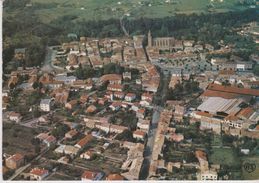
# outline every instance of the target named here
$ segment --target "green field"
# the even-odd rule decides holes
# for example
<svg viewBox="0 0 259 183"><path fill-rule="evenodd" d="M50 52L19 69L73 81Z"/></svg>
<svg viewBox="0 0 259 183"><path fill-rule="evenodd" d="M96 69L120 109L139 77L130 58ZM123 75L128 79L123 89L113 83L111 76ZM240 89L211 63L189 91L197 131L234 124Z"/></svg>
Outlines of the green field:
<svg viewBox="0 0 259 183"><path fill-rule="evenodd" d="M213 148L212 152L213 152L211 156L209 157L209 161L213 163L213 164L230 165L236 165L241 163L238 157L236 157L232 149L230 148Z"/></svg>
<svg viewBox="0 0 259 183"><path fill-rule="evenodd" d="M178 13L183 13L187 14L194 13L208 13L208 6L213 7L211 10L215 12L224 12L232 10L240 10L246 8L246 7L236 5L239 0L225 0L222 2L215 0L211 6L210 0L173 0L169 3L166 3L166 0L109 0L75 0L71 1L67 0L31 0L32 4L32 7L24 7L28 10L33 9L43 22L48 22L59 17L66 15L73 15L77 16L76 20L106 20L112 18L119 18L123 15L129 13L131 18L147 17L150 18L160 18L168 16L172 16Z"/></svg>

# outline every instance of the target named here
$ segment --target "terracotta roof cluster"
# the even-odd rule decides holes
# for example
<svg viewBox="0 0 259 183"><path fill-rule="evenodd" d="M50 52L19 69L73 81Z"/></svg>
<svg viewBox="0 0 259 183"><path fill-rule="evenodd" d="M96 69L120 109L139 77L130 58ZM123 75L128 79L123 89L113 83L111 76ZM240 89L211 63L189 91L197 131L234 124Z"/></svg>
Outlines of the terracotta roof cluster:
<svg viewBox="0 0 259 183"><path fill-rule="evenodd" d="M55 100L56 102L65 104L66 103L69 96L69 91L65 90L67 89L57 88L59 89L54 90L52 94L53 95L55 96Z"/></svg>

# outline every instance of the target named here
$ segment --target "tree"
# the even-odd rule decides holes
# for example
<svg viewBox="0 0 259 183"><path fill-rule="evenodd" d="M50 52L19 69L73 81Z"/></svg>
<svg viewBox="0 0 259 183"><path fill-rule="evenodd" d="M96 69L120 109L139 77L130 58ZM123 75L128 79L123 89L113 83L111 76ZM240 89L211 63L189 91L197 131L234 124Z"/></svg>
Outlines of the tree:
<svg viewBox="0 0 259 183"><path fill-rule="evenodd" d="M253 73L257 76L259 76L259 65L255 65L253 69Z"/></svg>
<svg viewBox="0 0 259 183"><path fill-rule="evenodd" d="M10 83L9 87L12 91L15 87L15 84L14 83Z"/></svg>
<svg viewBox="0 0 259 183"><path fill-rule="evenodd" d="M124 68L117 64L113 63L109 63L109 64L104 65L103 70L103 74L122 74L124 70Z"/></svg>
<svg viewBox="0 0 259 183"><path fill-rule="evenodd" d="M124 131L116 136L116 140L126 141L133 142L134 142L134 140L132 132L129 130L124 130Z"/></svg>
<svg viewBox="0 0 259 183"><path fill-rule="evenodd" d="M39 87L39 83L38 82L34 82L32 86L34 90L35 89Z"/></svg>
<svg viewBox="0 0 259 183"><path fill-rule="evenodd" d="M40 144L40 140L38 138L34 138L31 140L31 144L34 145L39 145Z"/></svg>
<svg viewBox="0 0 259 183"><path fill-rule="evenodd" d="M35 144L34 149L35 154L36 154L40 153L41 149L40 145L36 145Z"/></svg>
<svg viewBox="0 0 259 183"><path fill-rule="evenodd" d="M51 133L54 137L59 138L60 138L64 137L65 133L69 131L69 127L68 126L64 124L58 123L52 131Z"/></svg>
<svg viewBox="0 0 259 183"><path fill-rule="evenodd" d="M95 72L93 68L88 67L84 68L83 69L81 65L75 70L75 74L78 79L83 79L83 80L93 77Z"/></svg>

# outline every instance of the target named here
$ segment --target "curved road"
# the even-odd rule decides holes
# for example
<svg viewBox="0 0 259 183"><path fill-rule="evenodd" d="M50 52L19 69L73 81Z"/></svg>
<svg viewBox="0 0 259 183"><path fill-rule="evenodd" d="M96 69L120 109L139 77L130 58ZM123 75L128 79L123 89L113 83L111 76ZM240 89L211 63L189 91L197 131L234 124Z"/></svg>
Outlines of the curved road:
<svg viewBox="0 0 259 183"><path fill-rule="evenodd" d="M56 70L60 71L64 71L64 69L60 67L54 66L52 62L55 59L57 52L56 50L53 50L53 47L48 47L47 46L46 51L47 52L45 58L44 63L41 69L44 72L51 72Z"/></svg>

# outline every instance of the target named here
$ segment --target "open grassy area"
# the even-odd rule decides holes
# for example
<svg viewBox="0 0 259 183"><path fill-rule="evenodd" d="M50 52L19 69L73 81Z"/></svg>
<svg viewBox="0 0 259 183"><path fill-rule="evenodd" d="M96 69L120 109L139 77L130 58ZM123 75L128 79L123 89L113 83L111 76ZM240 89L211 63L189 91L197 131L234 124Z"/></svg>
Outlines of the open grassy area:
<svg viewBox="0 0 259 183"><path fill-rule="evenodd" d="M220 135L214 135L212 139L212 146L220 146L222 144Z"/></svg>
<svg viewBox="0 0 259 183"><path fill-rule="evenodd" d="M32 155L34 152L34 147L31 143L31 139L33 138L35 134L35 130L30 128L25 127L18 125L13 125L9 123L3 123L3 152L5 153L12 154L16 153L29 154L31 153Z"/></svg>
<svg viewBox="0 0 259 183"><path fill-rule="evenodd" d="M228 166L240 164L241 163L240 160L235 154L231 148L213 148L212 152L213 152L211 156L209 157L209 161L213 163L213 164L230 165Z"/></svg>
<svg viewBox="0 0 259 183"><path fill-rule="evenodd" d="M168 16L172 16L176 13L184 13L188 14L193 13L206 13L210 10L213 10L213 12L220 12L240 10L247 7L237 5L238 0L230 0L221 2L215 1L211 4L210 0L173 0L169 3L166 3L166 1L156 0L130 0L132 1L124 0L76 0L72 1L64 0L31 0L33 7L26 7L27 11L31 9L35 10L35 14L39 15L42 21L46 23L59 17L67 15L73 15L77 17L75 20L106 20L112 18L120 18L124 14L129 13L131 18L147 17L152 18L160 18ZM214 7L211 9L208 7Z"/></svg>

